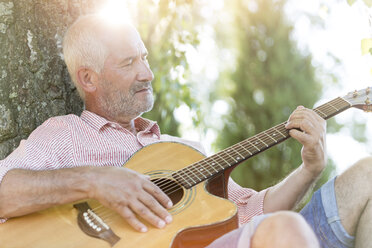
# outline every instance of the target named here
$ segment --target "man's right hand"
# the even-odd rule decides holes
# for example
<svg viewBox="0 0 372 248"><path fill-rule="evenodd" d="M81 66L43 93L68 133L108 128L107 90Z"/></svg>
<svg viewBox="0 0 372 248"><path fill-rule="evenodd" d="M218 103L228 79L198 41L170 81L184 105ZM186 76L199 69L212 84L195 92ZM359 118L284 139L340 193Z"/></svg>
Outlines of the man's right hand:
<svg viewBox="0 0 372 248"><path fill-rule="evenodd" d="M147 232L147 227L137 218L136 214L137 214L156 227L161 228L172 221L172 218L166 209L172 207L172 203L168 196L158 187L153 183L146 176L129 169L121 167L97 167L97 170L93 169L94 181L91 181L92 186L89 193L89 197L97 200L107 207L112 209L117 212L135 229L141 232Z"/></svg>

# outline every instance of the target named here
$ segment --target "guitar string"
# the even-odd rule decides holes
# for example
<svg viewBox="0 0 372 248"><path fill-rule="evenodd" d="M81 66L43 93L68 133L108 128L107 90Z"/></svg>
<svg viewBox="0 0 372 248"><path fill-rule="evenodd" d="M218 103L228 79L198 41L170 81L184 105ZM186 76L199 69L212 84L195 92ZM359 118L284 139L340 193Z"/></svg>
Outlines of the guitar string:
<svg viewBox="0 0 372 248"><path fill-rule="evenodd" d="M276 129L286 123L282 123L274 127L267 131L274 131L275 133L274 129ZM261 132L263 133L259 133L256 137L259 137L260 134L261 136L265 134L269 137L268 134L268 132ZM322 111L319 109L315 109L320 111L320 113L326 112L326 109L322 109L324 110ZM232 148L234 147L230 147L227 151L232 151L230 150L236 151L236 150ZM264 144L266 140L266 143L268 139L265 137L264 138L263 140ZM205 177L199 170L195 171L201 174ZM168 175L168 176L170 179L174 179L174 178ZM101 218L107 218L106 216L107 214ZM276 142L280 141L279 140L275 142L275 139L273 139L275 144ZM275 130L277 131L280 133L281 133L280 130ZM181 189L179 188L181 187L177 187L177 190ZM193 166L197 165L197 163L196 162ZM330 115L327 115L323 117L327 117ZM112 214L108 212L109 216ZM239 154L238 152L239 156L241 156L240 153ZM233 157L229 155L232 159ZM272 145L269 142L270 146ZM218 153L221 154L223 155L223 153ZM334 106L330 106L331 108ZM195 176L195 173L191 173L194 174ZM334 113L334 111L331 112ZM171 191L170 195L172 193ZM337 108L336 109L338 112ZM199 177L198 179L200 180ZM262 136L261 138L263 138ZM250 153L252 152L248 152ZM249 154L251 155L253 154ZM223 166L222 168L224 168ZM285 137L284 138L285 140ZM205 160L204 161L205 163ZM181 177L182 179L182 176Z"/></svg>
<svg viewBox="0 0 372 248"><path fill-rule="evenodd" d="M227 169L221 165L222 161L227 163L229 167L231 163L238 162L250 156L241 156L241 154L245 152L243 148L238 149L234 149L234 147L230 147L227 151L232 151L236 152L239 156L239 158L235 158L224 151L214 154L217 155L216 159L211 159L213 160L212 164L216 164L223 169ZM203 163L205 165L209 165L212 169L216 171L212 165L205 160L209 159L207 158L203 160L188 167L183 171L181 170L179 174L182 173L185 175L178 175L185 181L184 177L189 177L194 183L200 181L200 177L196 175L201 174L204 180L207 176L201 172L199 168L195 167L202 167ZM258 137L258 139L264 142L256 142L256 146L263 143L268 143L269 145L267 147L280 141L282 138L277 140L272 138L272 134L276 134L275 130L276 131L283 135L282 130L278 130L278 127L283 126L283 123L282 123L272 128L267 131L260 133L252 138ZM175 188L174 187L178 188L177 184L173 187L174 183L170 181L166 181L165 184L158 184L159 181L164 179L164 177L157 180L152 181L164 190L163 191L167 193L173 193L168 191ZM332 109L334 113L334 107L330 104L328 104L328 110ZM323 111L320 110L320 113L327 112L327 109L323 109ZM261 147L257 151L261 151L266 147ZM209 169L205 168L207 170L203 170L209 172L209 177L211 174ZM169 184L171 188L166 188ZM235 161L230 162L231 158ZM274 143L270 140L273 139ZM316 112L319 109L315 109ZM287 131L285 128L283 131ZM171 179L171 177L168 178Z"/></svg>
<svg viewBox="0 0 372 248"><path fill-rule="evenodd" d="M277 132L281 133L283 135L278 128L279 127L284 126L285 122L284 122L273 127L266 131L264 131L250 138L259 137L257 138L262 138L258 140L262 140L261 144L263 143L268 147L269 147L276 143L280 141L280 139L275 141L275 139L271 137L271 135L276 133ZM224 150L216 154L222 155L222 159L217 160L217 164L222 167L220 168L227 169L220 164L222 160L226 162L226 160L224 159L230 160L231 157L235 162L239 162L239 160L240 159L236 160L231 155L227 154L228 158L224 153L232 151L236 152L239 156L241 156L241 152L246 151L248 149L244 149L240 148L238 152L237 149L234 149L233 146L228 148L227 147L226 151ZM194 173L198 173L202 175L205 180L206 176L200 172L200 170L196 170L192 171L193 167L201 165L201 163L199 162L202 162L207 165L211 165L205 161L209 158L206 158L201 161L193 164L194 165L189 166L184 173L189 172L190 172L196 176L196 181L198 181L201 179ZM168 188L163 189L164 193L171 194L180 189L181 188L177 184L172 181L167 181L166 184L165 184L159 186L164 188L164 185L172 185L176 184L174 187ZM327 112L327 110L332 109L331 113L321 117L326 118L331 114L335 113L334 109L339 110L330 104L332 101L326 105L324 109L320 110L320 106L316 109L313 110L316 111L320 111L318 114ZM175 178L171 175L167 175L167 177L163 177L155 180L153 181L156 185L156 181L158 180L158 182L165 179L173 179ZM249 158L252 154L248 156L244 156L242 159ZM341 100L344 102L346 102L342 99L336 99L337 101ZM170 190L174 190L176 187L176 191L169 192ZM184 181L185 179L181 176L183 175L179 175ZM261 147L260 151L266 147ZM196 182L191 178L194 183ZM244 140L243 143L244 142L249 140ZM271 140L274 140L273 144ZM239 142L238 144L240 144L243 142ZM256 143L257 146L260 143ZM185 169L185 168L180 170L181 171ZM283 129L287 131L289 130L285 129ZM269 145L266 144L267 141ZM342 109L342 105L340 109ZM186 175L189 177L191 176ZM250 151L248 150L251 153Z"/></svg>
<svg viewBox="0 0 372 248"><path fill-rule="evenodd" d="M282 130L278 130L278 126L283 126L284 122L278 125L251 138L257 137L264 142L259 143L268 143L270 146L282 140L283 138L277 140L272 137L273 134L276 134L276 131L282 135ZM231 157L236 163L250 156L246 155L242 158L241 154L247 150L252 153L249 149L240 148L235 150L233 146L229 148L228 147L227 151L233 151L239 155L239 158L235 158L227 153L224 154L224 151L219 152L217 156L222 157L223 161L227 160L231 160ZM198 170L200 169L193 170L197 166L201 165L201 163L196 163L188 167L184 173L183 171L184 176L190 177L187 172L191 172L192 175L201 174L204 180L207 176ZM322 113L327 112L330 108L334 114L334 108L335 108L332 104L328 104L321 111L319 107L313 111L319 111L319 116ZM221 164L221 159L217 157L217 165L218 165L225 169ZM202 161L207 165L211 165L208 163L206 163L207 158ZM201 179L196 175L196 181L199 181ZM330 114L321 117L325 118ZM260 151L266 147L261 147ZM193 182L195 178L191 177ZM283 131L288 131L285 128ZM341 99L344 103L346 101ZM241 143L237 143L241 146ZM256 145L260 145L257 142ZM208 168L206 171L209 172ZM339 101L340 99L335 99ZM271 141L274 140L274 143ZM230 165L230 163L227 164ZM208 174L211 175L211 173Z"/></svg>
<svg viewBox="0 0 372 248"><path fill-rule="evenodd" d="M282 123L278 125L277 126L272 128L273 129L268 130L269 132L265 132L258 134L258 138L260 134L262 136L265 134L268 135L269 133L270 131L274 131L275 134L275 128L276 130L277 132L281 133L281 130L277 130L279 128L283 126L283 123ZM263 137L261 137L262 140L265 144L265 140L267 142L269 138L266 138L266 136L263 140ZM232 149L234 152L234 148L232 147L227 150L227 151L231 151ZM320 113L326 112L326 110L324 108L322 112L322 110L320 110ZM199 170L196 170L196 172L203 175L204 176ZM165 180L161 178L160 178L157 180ZM105 216L101 217L103 218L107 217ZM165 185L172 183L170 182ZM222 154L223 157L223 153L219 153ZM177 190L179 189L177 186ZM260 150L263 149L262 147ZM239 151L238 154L240 155ZM192 165L194 166L197 164ZM334 109L331 107L330 107L330 108ZM326 117L329 115L325 116ZM279 141L278 139L277 142ZM274 142L276 143L275 140ZM230 157L232 158L231 155ZM206 162L205 159L204 161ZM170 176L169 178L171 178ZM218 164L218 161L217 162ZM156 181L155 182L156 184Z"/></svg>
<svg viewBox="0 0 372 248"><path fill-rule="evenodd" d="M229 167L231 163L238 162L250 156L241 156L242 153L245 152L243 148L236 149L232 146L225 151L221 151L213 156L216 156L216 160L212 159L213 160L212 164L217 164L219 166L223 169L227 169L221 165L222 161L227 163ZM282 123L272 128L257 135L251 138L258 138L259 142L256 141L255 144L258 146L263 143L268 147L269 147L283 139L283 138L277 140L272 137L273 134L276 134L276 131L283 135L282 131L287 131L286 129L282 130L277 130L285 123ZM189 177L194 183L200 181L200 177L196 175L198 174L202 175L204 180L207 176L204 174L196 167L199 167L203 164L208 165L217 172L214 168L209 165L212 165L205 160L209 159L207 158L203 160L188 167L183 171L179 171L184 174L183 177L185 176ZM319 111L319 114L326 112L330 109L334 111L335 107L328 103L327 109L323 107L323 111L318 108L313 111ZM164 186L169 185L173 186L173 183L168 181L164 184L158 184L165 192L169 193L169 189ZM240 156L236 158L225 152L231 152L229 151L233 151ZM266 147L261 147L257 151L261 151ZM207 169L205 170L211 175L210 171ZM232 158L235 161L229 162ZM284 139L290 136L287 135ZM154 183L158 183L155 180ZM327 115L322 117L327 117ZM192 174L196 176L195 178ZM178 175L181 177L183 175ZM274 140L274 142L271 141Z"/></svg>
<svg viewBox="0 0 372 248"><path fill-rule="evenodd" d="M194 183L200 181L200 176L196 175L199 174L203 176L202 180L209 176L207 176L200 171L200 169L196 169L194 168L199 167L203 164L211 166L209 162L208 164L205 158L201 163L196 163L188 167L190 169L185 169L187 170L182 173L185 175L178 175L185 181L184 177L186 176L190 178ZM232 151L236 152L239 156L238 160L236 159L232 156L228 154L219 153L220 156L218 156L216 160L212 161L216 161L217 165L221 166L222 170L226 168L221 165L221 161L231 160L230 158L231 158L235 161L230 162L228 162L228 166L229 164L234 162L239 162L239 158L243 157L240 161L250 156L244 155L246 156L241 156L241 153L245 151L243 149L237 150L239 149L234 149L234 147L230 147L227 151ZM257 137L261 136L261 140L265 143L267 142L270 146L280 141L283 138L276 140L270 136L269 135L274 133L275 135L275 131L277 131L281 134L283 135L281 131L282 130L278 130L279 125L280 126L284 124L280 124L265 132L260 133ZM179 186L178 185L174 185L175 183L171 181L169 181L164 184L159 184L163 190L164 191L168 194L170 194L174 192L174 191L170 192L172 189L179 190ZM321 111L320 108L316 109L315 110L315 111L319 111L318 115L319 114L326 112L330 109L331 109L333 114L335 107L331 105L333 104L328 104L327 108L323 108ZM270 139L274 140L274 143L269 143ZM207 169L205 170L211 175L210 171ZM258 150L261 151L264 147ZM165 179L159 178L163 181ZM170 188L165 187L168 186L170 185ZM222 160L219 158L218 157L222 157ZM324 116L322 117L327 117L328 115ZM196 176L196 178L192 175L192 174ZM158 181L154 181L155 184ZM211 168L215 170L213 167ZM190 172L191 172L191 176L190 176ZM336 110L338 111L337 107ZM283 131L286 130L285 128ZM172 179L171 177L168 178ZM248 152L251 153L253 152Z"/></svg>
<svg viewBox="0 0 372 248"><path fill-rule="evenodd" d="M258 136L256 136L260 141L260 137L263 142L256 143L256 145L258 145L264 143L269 143L270 145L276 143L280 141L282 139L279 139L277 140L272 137L273 134L276 134L275 130L276 131L282 135L283 135L283 131L287 129L281 130L278 129L278 127L283 124L280 124L273 128L268 131L258 134ZM234 147L230 147L230 148L228 151L230 150L236 152L241 158L240 154L242 154L246 152L242 149L234 149ZM230 160L229 156L230 157L232 158L232 156L228 154L227 156L222 153L219 153L223 159L228 160ZM203 175L199 170L195 171L200 174L201 174L205 177L204 173ZM194 166L191 166L189 170L187 170L187 172L192 170ZM260 149L257 150L260 151L265 147L261 147L260 145ZM244 150L249 150L249 154L250 153L252 153L250 149L250 148ZM235 158L232 159L235 160L238 162L240 158L237 159ZM221 162L221 159L217 158L218 162ZM275 140L274 141L274 143L271 142L271 139ZM240 147L242 143L239 143ZM247 157L247 155L243 156L246 157ZM323 111L325 111L324 108Z"/></svg>

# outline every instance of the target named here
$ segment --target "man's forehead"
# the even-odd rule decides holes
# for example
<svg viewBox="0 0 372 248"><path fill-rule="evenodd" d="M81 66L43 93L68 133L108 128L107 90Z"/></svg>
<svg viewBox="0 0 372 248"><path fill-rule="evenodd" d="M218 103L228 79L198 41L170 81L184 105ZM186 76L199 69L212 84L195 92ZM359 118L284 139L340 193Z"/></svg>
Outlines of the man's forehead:
<svg viewBox="0 0 372 248"><path fill-rule="evenodd" d="M147 54L147 50L142 43L142 45L140 44L137 45L139 46L132 46L115 51L112 51L111 55L113 55L119 59L120 60L125 60L131 58L132 58L143 55L143 54Z"/></svg>
<svg viewBox="0 0 372 248"><path fill-rule="evenodd" d="M137 30L133 27L124 28L118 29L108 30L103 38L105 43L107 47L111 52L120 54L123 53L128 53L134 55L140 53L146 53L147 51L143 42Z"/></svg>

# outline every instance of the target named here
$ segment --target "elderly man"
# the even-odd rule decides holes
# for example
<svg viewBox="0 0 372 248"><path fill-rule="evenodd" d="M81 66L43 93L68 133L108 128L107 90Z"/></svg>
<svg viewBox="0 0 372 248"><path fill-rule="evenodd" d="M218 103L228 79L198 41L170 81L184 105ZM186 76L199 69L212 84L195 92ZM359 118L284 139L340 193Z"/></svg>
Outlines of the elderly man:
<svg viewBox="0 0 372 248"><path fill-rule="evenodd" d="M72 79L85 103L86 109L80 116L70 115L50 118L34 131L27 140L22 141L17 149L0 163L0 216L4 219L24 215L54 206L88 198L97 200L103 205L116 211L138 232L147 232L149 224L159 228L172 224L172 215L166 210L172 207L172 202L162 191L145 176L122 166L133 154L144 146L161 141L175 141L185 143L202 151L197 143L161 134L156 123L140 117L142 113L151 110L153 103L152 81L154 77L147 60L147 51L136 29L128 24L114 26L107 24L100 16L90 15L78 19L68 30L64 40L64 56ZM262 192L242 188L229 179L229 198L237 203L241 227L214 241L209 247L319 247L317 237L322 247L353 247L355 235L355 247L368 247L372 238L369 234L372 230L371 183L368 179L372 172L370 168L371 159L362 160L334 180L330 181L317 192L301 214L280 210L290 210L294 208L325 167L325 121L312 111L300 106L290 116L286 126L290 131L290 135L304 145L301 152L303 163L282 182Z"/></svg>

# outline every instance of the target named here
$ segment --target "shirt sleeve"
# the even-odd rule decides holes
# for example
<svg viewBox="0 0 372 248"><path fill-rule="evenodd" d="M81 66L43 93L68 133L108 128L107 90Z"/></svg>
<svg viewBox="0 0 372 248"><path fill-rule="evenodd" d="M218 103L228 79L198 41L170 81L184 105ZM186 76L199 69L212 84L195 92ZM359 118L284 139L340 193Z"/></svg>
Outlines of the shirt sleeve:
<svg viewBox="0 0 372 248"><path fill-rule="evenodd" d="M71 133L66 122L55 117L49 119L31 133L27 140L22 140L17 148L6 158L0 161L0 185L3 178L9 170L19 168L33 170L46 170L63 168L68 166L72 161L72 157L73 153Z"/></svg>
<svg viewBox="0 0 372 248"><path fill-rule="evenodd" d="M255 216L263 214L264 199L268 189L263 190L259 192L248 188L244 188L239 185L231 178L229 178L228 189L228 199L232 201L237 205L238 211L239 224L241 225L248 222Z"/></svg>
<svg viewBox="0 0 372 248"><path fill-rule="evenodd" d="M27 140L22 140L17 148L9 155L4 159L0 161L0 186L3 179L10 170L18 168L32 170L45 170L56 169L65 167L69 164L71 164L72 156L72 144L71 133L68 128L67 124L57 118L51 118L45 122L31 133ZM0 219L0 223L4 223L5 219Z"/></svg>

